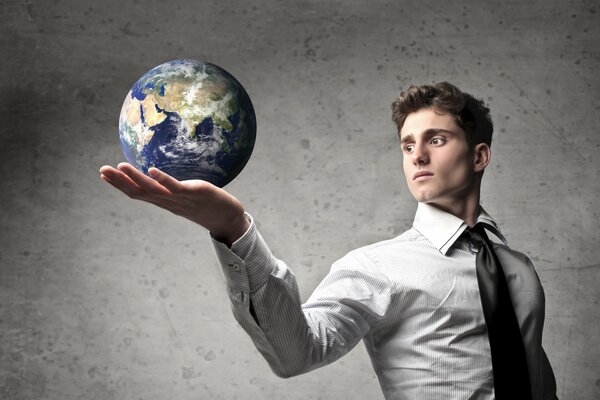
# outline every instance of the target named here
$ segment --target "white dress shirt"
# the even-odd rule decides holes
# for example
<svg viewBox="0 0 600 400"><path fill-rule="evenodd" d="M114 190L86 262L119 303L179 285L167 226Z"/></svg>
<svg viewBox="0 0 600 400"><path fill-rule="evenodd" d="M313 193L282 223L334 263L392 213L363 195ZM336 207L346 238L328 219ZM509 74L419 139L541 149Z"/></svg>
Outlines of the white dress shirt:
<svg viewBox="0 0 600 400"><path fill-rule="evenodd" d="M235 317L278 376L287 377L303 373L332 362L350 351L360 340L364 341L386 399L494 399L493 380L489 342L480 299L475 268L476 249L461 235L467 226L462 220L431 206L420 203L411 229L397 237L354 250L333 264L330 271L305 304L301 304L294 275L285 263L273 256L249 215L251 225L247 232L229 248L220 242L213 241L223 272ZM538 278L528 258L502 245L495 245L495 251L504 268L525 345L534 399L554 399L556 391L553 372L540 344L544 315L544 295ZM477 221L506 244L494 220L481 208Z"/></svg>

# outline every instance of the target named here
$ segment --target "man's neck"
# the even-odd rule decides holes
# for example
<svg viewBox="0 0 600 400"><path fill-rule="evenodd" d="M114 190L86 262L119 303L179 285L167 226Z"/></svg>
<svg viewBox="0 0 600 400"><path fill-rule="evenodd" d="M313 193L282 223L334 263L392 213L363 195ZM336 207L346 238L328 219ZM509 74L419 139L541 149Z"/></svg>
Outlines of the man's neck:
<svg viewBox="0 0 600 400"><path fill-rule="evenodd" d="M471 195L445 203L432 202L428 204L453 215L463 220L468 225L472 227L476 222L479 214L479 193L475 193Z"/></svg>

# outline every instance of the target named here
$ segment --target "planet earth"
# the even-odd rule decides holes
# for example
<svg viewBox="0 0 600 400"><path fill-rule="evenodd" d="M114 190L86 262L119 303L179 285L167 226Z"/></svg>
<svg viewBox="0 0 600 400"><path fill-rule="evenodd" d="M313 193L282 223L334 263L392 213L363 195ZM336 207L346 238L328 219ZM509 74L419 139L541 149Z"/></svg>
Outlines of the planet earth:
<svg viewBox="0 0 600 400"><path fill-rule="evenodd" d="M256 136L256 120L253 105L243 86L228 72L214 64L195 60L174 60L155 67L141 77L133 86L125 98L119 118L119 133L121 145L127 161L146 174L149 167L155 167L180 180L201 179L221 187L231 182L242 170L251 156Z"/></svg>

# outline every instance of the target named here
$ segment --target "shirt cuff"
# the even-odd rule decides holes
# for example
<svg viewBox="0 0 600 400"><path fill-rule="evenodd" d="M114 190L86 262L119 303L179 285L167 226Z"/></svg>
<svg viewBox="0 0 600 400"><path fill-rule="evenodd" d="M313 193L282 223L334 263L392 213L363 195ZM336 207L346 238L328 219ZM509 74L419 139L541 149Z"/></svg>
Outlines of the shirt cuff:
<svg viewBox="0 0 600 400"><path fill-rule="evenodd" d="M257 291L266 281L271 274L277 267L277 260L272 254L266 243L258 231L252 217L247 213L244 214L250 223L250 226L244 234L229 247L223 243L211 237L217 258L221 266L224 278L227 285L234 289L249 293Z"/></svg>

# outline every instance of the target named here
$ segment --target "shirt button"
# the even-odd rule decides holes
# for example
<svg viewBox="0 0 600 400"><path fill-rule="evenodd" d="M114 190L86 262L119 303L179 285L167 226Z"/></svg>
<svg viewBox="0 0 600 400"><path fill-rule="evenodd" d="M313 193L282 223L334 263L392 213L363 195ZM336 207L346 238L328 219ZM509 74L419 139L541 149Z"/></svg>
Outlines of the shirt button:
<svg viewBox="0 0 600 400"><path fill-rule="evenodd" d="M237 263L232 263L231 266L232 267L234 271L239 272L241 269L239 264Z"/></svg>

